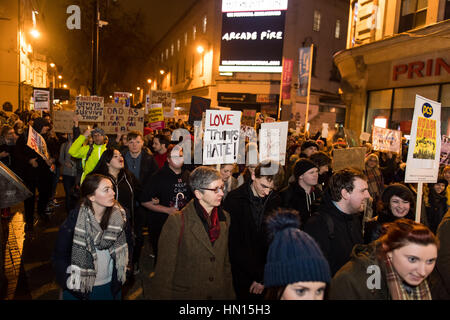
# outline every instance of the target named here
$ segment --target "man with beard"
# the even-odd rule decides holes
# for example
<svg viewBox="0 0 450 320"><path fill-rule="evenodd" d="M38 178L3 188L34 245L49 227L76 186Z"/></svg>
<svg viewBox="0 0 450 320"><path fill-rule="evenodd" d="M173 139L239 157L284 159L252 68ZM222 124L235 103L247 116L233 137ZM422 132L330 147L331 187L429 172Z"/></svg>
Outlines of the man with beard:
<svg viewBox="0 0 450 320"><path fill-rule="evenodd" d="M316 213L312 215L305 226L305 231L309 234L316 240L325 256L329 262L332 276L350 259L350 254L354 245L363 243L361 221L359 215L364 209L365 202L370 196L368 189L367 179L363 173L354 169L344 169L334 173L329 182L329 186L323 196L321 204Z"/></svg>

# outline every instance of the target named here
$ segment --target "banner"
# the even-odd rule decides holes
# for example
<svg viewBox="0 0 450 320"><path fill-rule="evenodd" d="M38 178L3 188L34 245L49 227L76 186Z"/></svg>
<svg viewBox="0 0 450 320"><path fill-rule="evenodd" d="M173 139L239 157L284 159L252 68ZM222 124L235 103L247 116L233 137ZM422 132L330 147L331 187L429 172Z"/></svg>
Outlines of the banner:
<svg viewBox="0 0 450 320"><path fill-rule="evenodd" d="M44 160L50 159L47 148L46 143L43 137L36 131L30 126L29 128L28 135L27 146L28 146L41 156Z"/></svg>
<svg viewBox="0 0 450 320"><path fill-rule="evenodd" d="M265 137L269 137L273 139L272 135L264 132L268 130L277 129L279 133L279 136L277 140L272 141L272 144L277 143L279 150L279 154L278 159L274 159L270 152L267 152L263 154L260 154L260 161L268 160L270 158L273 160L279 161L282 165L285 165L287 136L288 130L288 121L280 122L268 122L266 117L266 122L261 124L261 128L260 131Z"/></svg>
<svg viewBox="0 0 450 320"><path fill-rule="evenodd" d="M255 126L256 114L256 110L252 109L244 109L243 112L241 124L248 126L253 127Z"/></svg>
<svg viewBox="0 0 450 320"><path fill-rule="evenodd" d="M334 149L333 152L332 163L332 167L333 171L336 171L347 168L355 168L361 170L365 170L365 162L364 164L366 149L365 147L354 147L352 148L338 149Z"/></svg>
<svg viewBox="0 0 450 320"><path fill-rule="evenodd" d="M130 107L131 103L131 94L127 92L114 92L114 102L117 104L121 104L125 107Z"/></svg>
<svg viewBox="0 0 450 320"><path fill-rule="evenodd" d="M0 198L0 208L7 208L18 204L33 195L32 194L29 189L25 186L20 178L4 164L0 161L0 190L2 190L2 195Z"/></svg>
<svg viewBox="0 0 450 320"><path fill-rule="evenodd" d="M95 96L76 96L76 114L81 116L79 121L92 122L103 122L104 120L103 107L104 109L104 98Z"/></svg>
<svg viewBox="0 0 450 320"><path fill-rule="evenodd" d="M127 133L135 130L143 133L144 121L144 110L140 110L135 108L129 108L120 103L115 103L113 104L107 104L104 109L105 117L104 115L105 120L101 127L103 128L106 134L122 134Z"/></svg>
<svg viewBox="0 0 450 320"><path fill-rule="evenodd" d="M410 183L421 182L434 183L437 181L439 168L441 144L441 130L440 126L441 122L441 104L423 97L416 95L414 114L412 125L405 176L405 182Z"/></svg>
<svg viewBox="0 0 450 320"><path fill-rule="evenodd" d="M34 110L41 111L49 111L50 109L50 91L47 89L34 89L33 92L34 106Z"/></svg>
<svg viewBox="0 0 450 320"><path fill-rule="evenodd" d="M227 164L236 163L238 159L239 140L240 132L241 111L210 110L206 110L204 138L203 153L203 165L218 164Z"/></svg>
<svg viewBox="0 0 450 320"><path fill-rule="evenodd" d="M202 119L203 113L210 107L211 101L210 99L203 98L201 97L193 96L191 97L191 101L188 124L194 125L194 121L201 121Z"/></svg>
<svg viewBox="0 0 450 320"><path fill-rule="evenodd" d="M310 69L311 49L311 47L304 47L299 49L299 66L298 81L299 85L298 90L298 95L301 96L307 96L308 92L307 93L309 77Z"/></svg>
<svg viewBox="0 0 450 320"><path fill-rule="evenodd" d="M377 151L390 152L401 154L401 147L402 143L401 142L402 132L397 130L393 130L374 126L372 133L372 142L373 150Z"/></svg>
<svg viewBox="0 0 450 320"><path fill-rule="evenodd" d="M174 116L174 110L175 102L172 102L172 93L169 91L156 90L152 90L150 94L150 104L161 104L163 109L163 114L165 118L169 118Z"/></svg>
<svg viewBox="0 0 450 320"><path fill-rule="evenodd" d="M292 80L293 64L293 59L284 59L283 69L282 76L282 100L288 100L292 97L290 93Z"/></svg>
<svg viewBox="0 0 450 320"><path fill-rule="evenodd" d="M442 138L441 148L440 157L440 164L445 165L450 165L450 137L443 135Z"/></svg>

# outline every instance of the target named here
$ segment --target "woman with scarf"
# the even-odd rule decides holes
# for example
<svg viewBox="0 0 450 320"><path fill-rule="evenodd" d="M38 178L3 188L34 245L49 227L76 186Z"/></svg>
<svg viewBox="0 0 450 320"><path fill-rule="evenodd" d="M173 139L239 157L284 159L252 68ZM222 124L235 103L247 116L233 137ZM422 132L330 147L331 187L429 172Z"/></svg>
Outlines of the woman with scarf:
<svg viewBox="0 0 450 320"><path fill-rule="evenodd" d="M382 229L382 225L388 222L392 222L398 219L403 218L414 220L415 218L415 198L411 190L403 184L397 183L388 186L384 191L381 197L382 205L381 210L379 210L378 215L365 223L364 232L364 243L367 244L377 239L381 236Z"/></svg>
<svg viewBox="0 0 450 320"><path fill-rule="evenodd" d="M428 277L435 267L438 249L438 241L434 234L425 225L406 219L400 219L384 225L383 235L377 240L367 245L356 245L353 249L351 260L336 273L331 282L329 296L331 300L432 300L428 281Z"/></svg>
<svg viewBox="0 0 450 320"><path fill-rule="evenodd" d="M112 183L106 176L94 174L87 176L81 187L81 200L79 208L72 210L66 220L60 228L52 259L57 281L63 290L62 299L67 300L121 300L121 288L126 279L126 267L128 263L128 248L125 235L126 215L125 211L115 199L115 194Z"/></svg>

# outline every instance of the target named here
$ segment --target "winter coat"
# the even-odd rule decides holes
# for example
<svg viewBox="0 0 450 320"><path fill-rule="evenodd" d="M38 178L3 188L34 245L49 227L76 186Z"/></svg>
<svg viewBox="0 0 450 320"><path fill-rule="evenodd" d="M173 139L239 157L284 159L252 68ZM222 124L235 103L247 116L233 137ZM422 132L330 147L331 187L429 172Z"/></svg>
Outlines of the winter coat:
<svg viewBox="0 0 450 320"><path fill-rule="evenodd" d="M380 212L377 216L371 219L365 223L364 238L364 244L368 244L377 239L381 236L383 224L393 222L400 218L393 215L390 209L385 209ZM415 213L411 209L408 213L404 218L409 219L415 221Z"/></svg>
<svg viewBox="0 0 450 320"><path fill-rule="evenodd" d="M313 237L319 245L324 255L327 259L329 263L332 275L334 275L345 263L349 261L352 250L354 245L363 243L361 222L358 214L346 214L339 209L332 200L328 192L323 195L322 201L317 212L313 214L304 227L304 231Z"/></svg>
<svg viewBox="0 0 450 320"><path fill-rule="evenodd" d="M305 190L296 182L292 182L286 187L280 191L280 196L282 200L282 206L286 208L294 209L299 211L301 220L301 227L302 229L313 212L316 210L319 203L320 196L320 192L314 188L312 188L308 196Z"/></svg>
<svg viewBox="0 0 450 320"><path fill-rule="evenodd" d="M159 239L158 258L154 276L151 280L151 299L188 300L235 299L235 295L233 290L228 248L228 237L230 222L229 214L219 208L220 235L212 244L195 207L193 199L180 212L169 216L163 228ZM184 228L181 222L184 218Z"/></svg>
<svg viewBox="0 0 450 320"><path fill-rule="evenodd" d="M448 211L443 218L437 230L437 236L440 242L440 247L438 251L438 256L435 268L431 274L429 279L432 296L433 300L441 299L444 300L450 300L450 211Z"/></svg>
<svg viewBox="0 0 450 320"><path fill-rule="evenodd" d="M390 296L389 289L386 280L386 268L384 264L379 262L376 256L377 249L380 243L376 241L366 245L357 245L352 249L351 258L333 277L329 286L328 299L333 300L389 300ZM376 286L375 273L380 271L380 280L378 289ZM368 284L373 284L372 288L369 288ZM372 275L374 280L369 279Z"/></svg>
<svg viewBox="0 0 450 320"><path fill-rule="evenodd" d="M230 252L230 258L232 270L234 287L236 291L237 298L240 299L249 297L249 288L254 281L263 283L264 268L268 249L268 241L264 223L265 218L275 209L281 205L281 199L277 193L273 192L264 199L260 198L256 199L251 190L251 181L230 192L224 202L223 208L230 213L231 223L229 240ZM253 216L252 206L254 207L253 201L259 201L262 208L262 212L261 223L257 224Z"/></svg>
<svg viewBox="0 0 450 320"><path fill-rule="evenodd" d="M83 145L86 139L85 135L79 135L77 139L74 141L69 149L69 154L75 158L82 159L83 172L80 183L81 184L86 176L88 174L95 168L102 154L106 149L106 144L98 145L93 143L93 149L86 163L86 157L91 147L90 145Z"/></svg>
<svg viewBox="0 0 450 320"><path fill-rule="evenodd" d="M144 186L146 181L150 180L151 178L159 169L158 165L154 157L149 151L147 148L143 148L141 152L141 159L139 177L137 177L141 186ZM125 164L128 169L128 164L126 160ZM123 156L125 160L125 155L127 153L123 153Z"/></svg>
<svg viewBox="0 0 450 320"><path fill-rule="evenodd" d="M428 198L428 202L426 206L426 211L427 219L430 228L433 233L436 233L438 226L443 218L447 211L447 199L444 191L443 195L435 193L434 189L430 188L430 190Z"/></svg>
<svg viewBox="0 0 450 320"><path fill-rule="evenodd" d="M90 293L83 293L71 290L67 288L67 280L70 274L65 271L71 264L71 257L74 232L80 208L78 207L70 212L67 218L60 227L52 256L52 263L56 278L56 281L63 290L69 291L72 295L81 300L89 300ZM118 294L122 287L121 283L117 277L117 271L115 261L113 263L113 271L111 283L111 291L114 296Z"/></svg>

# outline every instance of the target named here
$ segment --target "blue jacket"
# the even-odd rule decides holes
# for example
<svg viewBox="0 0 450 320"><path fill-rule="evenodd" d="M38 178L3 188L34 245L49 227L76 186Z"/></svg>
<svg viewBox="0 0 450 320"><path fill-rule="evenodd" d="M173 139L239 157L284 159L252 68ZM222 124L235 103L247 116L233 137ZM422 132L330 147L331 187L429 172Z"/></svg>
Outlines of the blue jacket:
<svg viewBox="0 0 450 320"><path fill-rule="evenodd" d="M83 293L71 290L67 288L67 281L69 274L65 272L70 264L71 266L71 254L74 232L75 227L79 211L79 207L72 210L65 221L60 227L54 250L52 257L52 262L57 282L63 289L69 291L74 296L81 300L89 300L90 293ZM113 271L111 285L111 289L114 296L119 292L122 286L121 282L117 279L117 270L115 266L115 260L113 266Z"/></svg>

